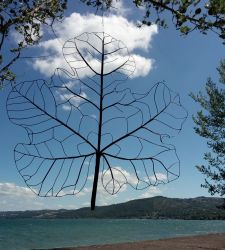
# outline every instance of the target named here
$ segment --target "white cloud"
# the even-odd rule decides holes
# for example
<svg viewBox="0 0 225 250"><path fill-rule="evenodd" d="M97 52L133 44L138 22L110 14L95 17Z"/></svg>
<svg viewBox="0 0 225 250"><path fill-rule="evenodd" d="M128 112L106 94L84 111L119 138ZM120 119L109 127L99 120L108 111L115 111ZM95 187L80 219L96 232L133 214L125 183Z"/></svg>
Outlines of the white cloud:
<svg viewBox="0 0 225 250"><path fill-rule="evenodd" d="M43 207L43 203L39 201L34 193L28 188L19 186L14 183L0 183L0 209L1 211L12 210L21 210L36 209L40 209Z"/></svg>
<svg viewBox="0 0 225 250"><path fill-rule="evenodd" d="M153 59L148 59L143 57L139 55L135 55L137 54L133 55L134 60L137 66L138 64L138 68L136 65L136 68L135 72L132 76L131 74L131 78L138 77L142 77L147 76L150 71L153 67L154 61Z"/></svg>
<svg viewBox="0 0 225 250"><path fill-rule="evenodd" d="M116 195L112 195L106 192L106 191L102 185L100 178L99 177L97 192L96 204L99 206L104 205L108 205L114 203L119 203L117 202L116 201L118 196L115 194ZM75 197L78 199L82 199L84 201L82 204L82 206L90 206L90 202L92 191L92 183L87 187L83 188L79 193L77 193ZM123 192L127 189L122 187L121 192ZM93 176L92 176L88 178L90 179L88 180L93 180ZM63 195L63 193L61 190L60 194ZM73 192L73 190L71 190L71 195Z"/></svg>
<svg viewBox="0 0 225 250"><path fill-rule="evenodd" d="M39 197L32 192L29 188L16 185L15 183L0 183L0 211L10 211L29 210L52 209L76 209L81 207L86 206L90 207L90 201L92 190L92 182L80 192L74 196L69 196L58 198L53 197L47 198ZM123 202L134 199L141 198L145 198L150 197L161 194L161 190L157 187L150 187L147 191L143 192L137 191L129 190L126 185L120 190L120 194L110 195L112 194L107 193L102 184L100 178L99 179L96 204L97 206L115 204L119 202ZM91 176L88 180L92 180ZM71 200L73 201L71 205Z"/></svg>
<svg viewBox="0 0 225 250"><path fill-rule="evenodd" d="M73 93L67 91L67 88L71 90L72 91L76 88L76 84L74 82L70 81L62 85L66 88L62 88L56 91L56 96L61 103L62 105L62 109L66 110L64 111L69 111L74 107L79 107L80 104L86 100L84 99L88 99L88 98L87 94L83 91L80 90L77 94L78 95L74 95Z"/></svg>
<svg viewBox="0 0 225 250"><path fill-rule="evenodd" d="M35 195L30 189L26 187L22 187L18 186L13 183L0 183L0 195L1 197L8 196L14 196L22 198L35 197Z"/></svg>
<svg viewBox="0 0 225 250"><path fill-rule="evenodd" d="M83 92L80 94L80 98L79 96L74 96L74 94L60 94L60 99L63 101L68 101L71 105L75 107L78 107L84 100L83 98L87 99L87 96L85 92ZM62 105L62 107L64 110L70 110L71 108L71 106L66 104Z"/></svg>
<svg viewBox="0 0 225 250"><path fill-rule="evenodd" d="M142 188L142 184L140 189L136 187L139 183L137 178L135 174L130 173L124 169L119 166L116 166L111 169L113 175L114 181L113 183L111 173L109 169L103 173L101 172L99 174L99 180L98 187L101 191L103 193L108 191L110 193L117 193L118 190L120 194L128 190L128 183L140 192L142 189ZM159 172L154 175L148 177L146 176L143 181L144 181L143 185L146 187L142 190L148 190L137 197L145 198L143 197L151 197L153 196L161 193L160 189L153 184L156 184L163 183L167 181L167 176L164 174ZM94 176L92 175L88 177L89 182L94 180ZM149 180L153 183L150 186ZM102 177L101 179L102 175L103 174L103 179ZM106 187L107 191L105 190ZM135 193L134 196L136 196Z"/></svg>
<svg viewBox="0 0 225 250"><path fill-rule="evenodd" d="M149 187L145 192L141 194L138 198L147 198L155 196L161 194L162 192L158 187L154 187L153 185L153 187Z"/></svg>
<svg viewBox="0 0 225 250"><path fill-rule="evenodd" d="M114 15L110 15L104 18L104 29L105 33L109 34L117 39L122 41L128 48L130 52L137 48L147 50L150 48L150 43L154 35L157 34L157 26L153 25L149 27L145 26L139 29L136 24L132 22L130 22L125 18L121 16ZM55 31L59 38L63 41L70 39L70 38L81 34L84 32L102 32L103 28L101 24L102 22L102 17L92 14L82 15L78 13L72 13L69 17L65 18L62 24L57 24L57 27L55 27ZM48 46L50 43L53 50L54 43L48 42ZM42 45L46 45L45 41ZM57 44L57 48L59 48L59 44ZM73 28L76 27L76 29Z"/></svg>
<svg viewBox="0 0 225 250"><path fill-rule="evenodd" d="M97 196L96 204L99 205L106 205L115 204L119 202L124 202L135 199L154 197L154 196L162 194L162 190L157 186L151 186L147 188L143 191L144 190L134 190L127 185L124 185L120 190L118 194L111 195L110 193L106 192L105 188L104 188L100 179L99 177ZM137 184L137 177L123 170L124 175L125 174L128 179L130 184L134 186ZM92 187L90 187L83 190L82 189L83 194L82 195L86 196L86 198L90 199L91 191L92 191ZM122 176L120 175L118 171L114 171L113 174L114 174L114 178L122 183L124 180ZM159 173L156 174L159 179L165 179L166 175ZM93 175L89 176L88 180L93 182ZM107 178L108 176L108 180L110 179L110 175L108 171L106 175ZM91 204L87 202L86 201L85 206L89 206ZM122 170L120 167L115 167L114 169ZM153 176L149 178L151 179L152 178L153 180ZM101 176L102 172L101 174L100 172L100 178Z"/></svg>
<svg viewBox="0 0 225 250"><path fill-rule="evenodd" d="M53 209L58 209L62 208L67 209L75 209L80 207L77 203L75 204L68 203L67 198L64 199L60 198L48 198L40 197L35 194L27 187L25 187L19 186L14 183L0 183L0 211L17 211L30 210Z"/></svg>
<svg viewBox="0 0 225 250"><path fill-rule="evenodd" d="M44 51L44 54L50 54L54 53L55 55L48 58L40 59L35 60L33 66L35 69L48 76L52 75L56 67L61 67L69 69L62 54L62 45L67 40L77 36L85 32L103 32L102 21L102 17L92 14L82 15L78 13L72 13L69 17L65 18L63 22L58 24L55 28L55 32L59 39L51 39L40 43L39 47ZM154 35L157 34L157 26L153 25L149 27L145 26L139 29L136 24L127 20L127 19L122 16L112 14L104 18L104 29L106 33L115 38L122 41L127 47L136 62L136 69L132 77L146 76L152 68L153 64L153 60L137 54L133 50L140 49L147 52L151 46L151 42ZM111 62L109 67L116 67L116 65L123 60L123 55L117 55L117 60L114 61L113 66ZM93 58L89 57L89 63L95 68L99 68L98 61ZM86 70L84 69L82 74L78 77L82 77L88 74ZM70 64L74 67L75 62Z"/></svg>
<svg viewBox="0 0 225 250"><path fill-rule="evenodd" d="M131 9L127 7L124 5L124 1L120 0L119 1L117 0L113 0L112 3L110 10L112 14L113 13L114 13L121 16L127 16L130 12L131 14Z"/></svg>
<svg viewBox="0 0 225 250"><path fill-rule="evenodd" d="M168 178L166 177L168 176L162 173L156 173L155 175L151 176L150 175L150 180L155 181L157 180L159 182L163 182L167 181Z"/></svg>

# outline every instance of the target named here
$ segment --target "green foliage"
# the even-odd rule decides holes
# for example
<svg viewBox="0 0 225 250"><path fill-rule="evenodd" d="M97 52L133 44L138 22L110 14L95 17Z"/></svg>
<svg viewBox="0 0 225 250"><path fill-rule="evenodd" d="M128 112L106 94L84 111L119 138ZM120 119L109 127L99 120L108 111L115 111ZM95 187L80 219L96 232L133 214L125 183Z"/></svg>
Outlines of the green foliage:
<svg viewBox="0 0 225 250"><path fill-rule="evenodd" d="M113 0L81 0L81 2L83 2L87 4L88 6L92 6L103 9L106 8L110 8L112 4Z"/></svg>
<svg viewBox="0 0 225 250"><path fill-rule="evenodd" d="M207 144L210 151L204 154L204 159L208 162L207 166L202 165L196 167L202 174L206 176L205 183L201 186L207 188L209 192L213 195L217 193L221 195L221 196L225 196L225 88L220 88L209 78L206 84L205 90L206 94L200 92L196 95L192 94L191 95L194 100L201 105L202 108L193 119L196 125L195 132L202 137L207 139ZM225 60L222 60L218 69L220 77L220 83L225 85Z"/></svg>
<svg viewBox="0 0 225 250"><path fill-rule="evenodd" d="M206 0L208 1L195 0L133 0L134 5L139 8L144 8L145 12L142 22L143 25L150 25L154 22L160 26L166 28L167 27L166 16L166 12L170 13L173 22L176 28L183 34L188 34L194 30L198 30L205 35L209 30L216 32L224 41L225 37L225 0ZM113 7L113 1L107 0L81 0L81 1L98 8L105 6L107 8Z"/></svg>
<svg viewBox="0 0 225 250"><path fill-rule="evenodd" d="M0 87L7 81L11 81L15 79L15 74L13 73L12 66L16 60L20 57L22 50L27 47L33 45L37 43L41 37L41 24L52 25L55 19L60 19L63 17L63 13L67 5L67 0L18 0L6 0L4 1L0 1ZM13 33L18 39L17 44L9 43L8 40Z"/></svg>

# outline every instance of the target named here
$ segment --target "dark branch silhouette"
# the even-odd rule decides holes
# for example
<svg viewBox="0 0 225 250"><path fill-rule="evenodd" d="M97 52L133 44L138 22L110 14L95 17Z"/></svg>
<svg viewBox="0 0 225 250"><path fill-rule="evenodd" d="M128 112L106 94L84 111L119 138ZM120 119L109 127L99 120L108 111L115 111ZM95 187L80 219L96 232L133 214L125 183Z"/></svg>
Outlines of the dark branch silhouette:
<svg viewBox="0 0 225 250"><path fill-rule="evenodd" d="M122 42L104 33L84 33L79 36L68 40L63 47L63 55L71 70L57 68L49 83L42 79L31 81L25 81L15 86L9 95L7 105L9 119L14 123L26 129L29 139L29 143L20 143L15 148L15 160L18 171L28 186L39 196L61 196L78 194L84 187L89 177L93 177L93 184L91 202L91 208L95 209L95 205L99 176L103 186L108 193L116 194L126 183L136 189L143 189L147 187L169 182L179 178L180 169L180 163L174 146L168 143L173 134L180 131L187 114L180 102L179 95L170 90L163 82L158 82L145 93L134 93L124 82L135 71L135 62Z"/></svg>

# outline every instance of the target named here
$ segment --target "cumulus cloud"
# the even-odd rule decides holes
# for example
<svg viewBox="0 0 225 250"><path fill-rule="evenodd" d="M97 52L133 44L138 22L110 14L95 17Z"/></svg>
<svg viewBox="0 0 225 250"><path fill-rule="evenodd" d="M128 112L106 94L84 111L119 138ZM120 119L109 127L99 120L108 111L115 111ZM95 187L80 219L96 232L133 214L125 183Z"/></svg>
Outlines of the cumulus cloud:
<svg viewBox="0 0 225 250"><path fill-rule="evenodd" d="M120 0L121 1L115 0L112 1L111 10L110 8L111 12L112 13L113 13L117 15L123 16L127 16L130 12L131 14L131 9L127 7L124 5L124 1Z"/></svg>
<svg viewBox="0 0 225 250"><path fill-rule="evenodd" d="M108 169L105 171L99 173L99 186L106 186L108 187L109 190L108 191L112 190L111 189L110 185L107 186L108 183L112 185L111 181L112 179L111 173L112 173L114 178L117 182L118 183L114 183L116 190L119 189L118 182L121 186L122 184L122 187L120 191L125 191L127 182L131 183L130 184L135 186L137 182L137 177L133 174L130 173L121 167L119 166L113 166L115 167L111 168L111 171ZM92 175L88 177L89 182L94 180L94 175Z"/></svg>
<svg viewBox="0 0 225 250"><path fill-rule="evenodd" d="M80 98L79 96L74 96L74 94L64 94L62 90L60 94L59 92L59 98L64 102L66 103L62 105L62 108L65 110L70 110L71 108L71 106L66 104L67 103L69 102L72 106L76 107L77 107L82 103L84 99L82 98L87 98L87 96L85 92L83 92L80 94Z"/></svg>
<svg viewBox="0 0 225 250"><path fill-rule="evenodd" d="M99 177L98 189L97 198L97 204L100 205L107 205L115 203L119 203L118 202L119 197L123 196L128 197L124 200L119 199L121 203L122 202L134 199L151 197L162 194L162 192L159 187L155 186L151 186L141 191L134 191L130 186L126 185L126 182L129 182L134 188L137 184L137 177L133 174L132 174L118 166L112 168L114 179L118 181L118 182L119 183L114 182L115 188L114 186L116 192L119 188L118 183L122 184L124 184L119 191L119 196L117 194L111 195L110 192L112 193L112 186L109 186L113 183L111 181L110 183L111 177L110 171L106 171L104 176L103 179L103 184L101 180L102 172L100 172ZM167 176L162 173L156 173L157 178L159 182L161 181L165 181L167 180ZM90 194L92 190L92 188L87 188L87 189L83 191L82 195L86 195L86 196ZM155 176L149 176L149 178L153 183L156 181ZM88 177L88 180L92 182L94 178L94 176L92 175ZM106 191L104 185L109 182L107 189L109 193ZM124 176L126 176L126 179L124 179Z"/></svg>
<svg viewBox="0 0 225 250"><path fill-rule="evenodd" d="M159 182L163 182L167 181L168 177L167 179L167 175L164 174L159 172L159 173L154 174L156 175L150 176L150 180L154 181L158 180Z"/></svg>
<svg viewBox="0 0 225 250"><path fill-rule="evenodd" d="M18 210L37 209L41 209L43 205L36 197L34 193L28 188L19 186L14 183L0 183L0 210L4 211L5 210Z"/></svg>
<svg viewBox="0 0 225 250"><path fill-rule="evenodd" d="M145 192L141 194L138 198L147 198L155 196L161 194L162 192L158 187L152 186L154 187L149 187Z"/></svg>
<svg viewBox="0 0 225 250"><path fill-rule="evenodd" d="M162 194L162 190L157 186L151 186L141 191L135 191L129 186L125 185L120 189L118 194L111 195L111 194L106 191L102 184L101 180L101 176L102 172L100 172L98 184L98 188L96 200L96 204L99 206L103 206L117 203L124 202L135 199L154 197L154 196ZM92 189L92 185L91 185L94 178L94 176L92 175L88 177L89 182L88 187L83 189L79 194L81 196L85 198L89 202L85 202L81 205L83 206L90 206L89 200L90 200ZM127 177L128 177L131 184L134 185L138 182L135 176L125 171ZM125 181L118 171L114 171L114 178L121 182ZM162 174L158 172L157 177L164 179L166 177ZM109 173L107 171L106 178L110 179ZM121 170L121 167L116 167L116 168ZM149 178L153 180L153 175Z"/></svg>
<svg viewBox="0 0 225 250"><path fill-rule="evenodd" d="M116 166L112 168L111 167L111 171L109 169L103 172L99 172L99 180L98 187L100 187L101 191L106 193L108 192L111 194L119 192L123 192L127 191L127 187L128 182L132 187L137 187L138 181L137 176L127 171L120 166ZM145 193L141 193L143 194L139 197L144 197L150 195L154 196L155 195L161 192L159 188L155 186L154 185L154 184L159 183L164 183L167 181L167 177L165 174L158 172L151 176L146 176L144 179L145 182L146 180L146 184L149 183L149 179L151 181L152 185L148 187L146 186ZM88 177L89 182L94 180L94 176L92 175ZM113 175L114 182L113 180L112 182L112 177L111 172Z"/></svg>
<svg viewBox="0 0 225 250"><path fill-rule="evenodd" d="M99 179L97 194L96 203L98 206L102 206L109 205L114 203L118 203L117 198L118 198L118 194L112 195L107 192L106 191L102 185L101 181ZM92 189L92 187L90 187L82 190L82 195L85 195L88 200L90 200ZM126 188L125 186L119 191L124 192L125 192ZM90 203L86 201L85 206L90 206Z"/></svg>
<svg viewBox="0 0 225 250"><path fill-rule="evenodd" d="M55 32L58 38L48 40L41 42L39 46L44 52L44 54L55 54L47 58L42 58L35 60L33 65L34 69L39 70L43 74L50 77L58 66L70 70L62 54L62 46L65 41L81 34L85 32L103 32L102 21L102 17L92 14L82 15L78 13L73 13L68 17L66 17L62 23L58 24L55 28ZM134 50L138 49L144 51L148 51L150 47L154 35L157 34L157 26L153 25L149 27L138 28L136 24L128 20L121 15L110 14L109 16L104 17L104 31L113 37L122 41L127 47L131 55L136 60L136 69L132 77L146 76L152 68L153 64L153 60L137 54ZM97 61L90 57L89 60L94 66L97 66ZM86 76L84 74L78 77Z"/></svg>
<svg viewBox="0 0 225 250"><path fill-rule="evenodd" d="M135 72L132 76L131 74L131 78L139 77L143 77L148 75L150 71L153 67L154 61L153 59L148 59L136 54L132 55L135 61L136 65L139 65L137 66L136 67Z"/></svg>
<svg viewBox="0 0 225 250"><path fill-rule="evenodd" d="M8 196L14 196L22 198L33 197L36 195L28 188L26 187L22 187L15 185L17 184L11 183L0 183L0 195L1 197Z"/></svg>
<svg viewBox="0 0 225 250"><path fill-rule="evenodd" d="M92 190L92 182L89 182L87 186L80 192L75 196L64 197L60 198L45 198L36 196L29 188L16 185L15 183L0 183L0 211L10 211L29 210L52 209L75 209L79 208L83 206L90 206L90 202ZM120 190L120 195L112 195L106 192L106 191L102 185L101 181L99 178L97 197L96 203L98 206L114 204L119 202L123 202L134 199L151 197L162 193L158 187L151 187L144 192L134 192L128 189L126 185ZM92 175L88 180L93 180Z"/></svg>
<svg viewBox="0 0 225 250"><path fill-rule="evenodd" d="M67 209L73 209L78 208L82 205L68 203L68 201L60 199L52 198L47 198L39 197L30 190L29 188L16 185L15 183L6 183L2 182L1 184L0 182L0 211L19 211L30 210L53 209L58 209L62 208Z"/></svg>

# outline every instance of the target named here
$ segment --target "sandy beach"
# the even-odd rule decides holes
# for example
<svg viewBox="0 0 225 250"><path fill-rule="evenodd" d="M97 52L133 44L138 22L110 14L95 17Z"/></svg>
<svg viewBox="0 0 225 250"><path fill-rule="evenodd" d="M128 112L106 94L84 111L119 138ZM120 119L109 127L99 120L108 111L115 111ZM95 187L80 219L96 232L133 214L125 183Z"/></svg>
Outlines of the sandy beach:
<svg viewBox="0 0 225 250"><path fill-rule="evenodd" d="M144 241L140 242L130 243L111 244L101 245L97 245L82 247L61 248L49 249L52 250L92 250L90 249L97 250L150 250L187 250L185 249L194 250L201 250L205 249L210 250L225 250L225 234L207 234L209 235L194 236L174 238L157 240Z"/></svg>

